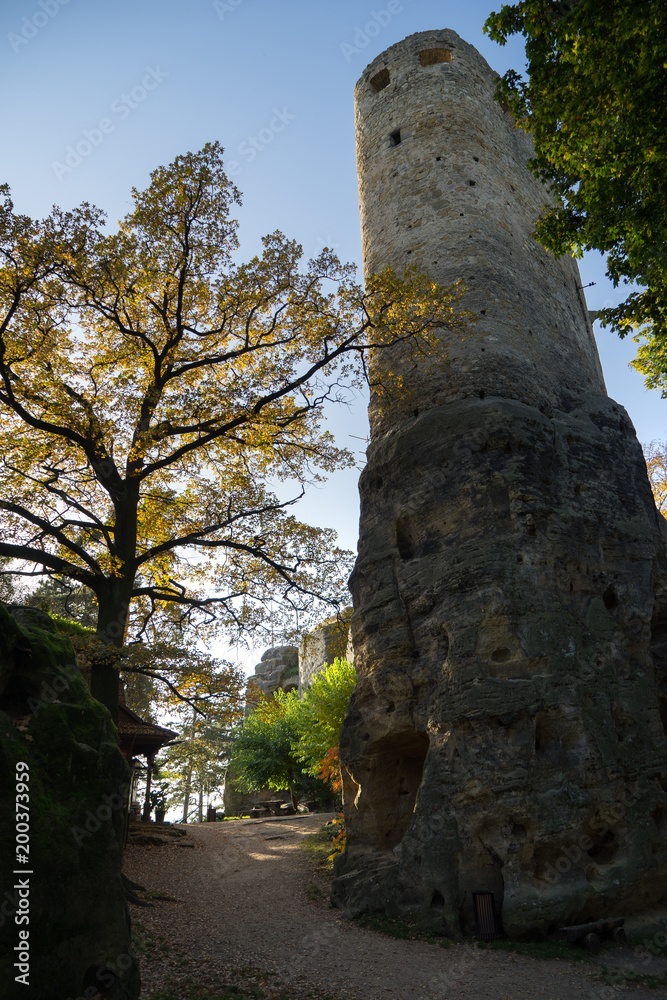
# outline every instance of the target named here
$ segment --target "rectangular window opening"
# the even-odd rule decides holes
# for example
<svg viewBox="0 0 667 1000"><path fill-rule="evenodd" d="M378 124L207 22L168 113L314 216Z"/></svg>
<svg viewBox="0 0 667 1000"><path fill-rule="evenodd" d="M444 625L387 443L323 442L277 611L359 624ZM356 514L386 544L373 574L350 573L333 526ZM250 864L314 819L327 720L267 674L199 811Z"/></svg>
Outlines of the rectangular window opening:
<svg viewBox="0 0 667 1000"><path fill-rule="evenodd" d="M375 91L379 92L389 85L390 81L390 74L388 68L385 67L369 79L370 84Z"/></svg>
<svg viewBox="0 0 667 1000"><path fill-rule="evenodd" d="M389 135L390 145L392 148L400 144L402 140L401 135L401 130L399 129L393 132Z"/></svg>
<svg viewBox="0 0 667 1000"><path fill-rule="evenodd" d="M429 66L444 63L452 63L452 54L451 50L441 47L435 47L420 51L420 62L422 66Z"/></svg>

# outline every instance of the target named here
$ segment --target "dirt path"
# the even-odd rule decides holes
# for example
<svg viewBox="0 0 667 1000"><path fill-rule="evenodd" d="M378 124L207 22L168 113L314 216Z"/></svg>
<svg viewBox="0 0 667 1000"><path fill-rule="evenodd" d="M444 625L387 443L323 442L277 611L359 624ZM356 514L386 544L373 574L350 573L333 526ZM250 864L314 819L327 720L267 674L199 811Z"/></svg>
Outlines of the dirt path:
<svg viewBox="0 0 667 1000"><path fill-rule="evenodd" d="M318 830L327 816L309 815L280 819L252 820L188 827L188 834L196 846L128 847L126 873L148 889L175 897L175 901L156 902L152 909L132 907L133 919L153 942L151 959L142 961L145 997L153 996L166 977L179 968L198 971L206 982L215 982L219 970L238 969L241 986L249 980L266 987L270 973L284 984L284 997L305 997L317 993L370 1000L514 1000L612 1000L625 994L636 1000L665 1000L666 988L650 990L608 985L594 978L601 968L588 962L540 961L518 955L457 944L445 949L429 943L391 938L346 922L328 904L326 883L313 874L311 861L299 847L303 837ZM636 965L638 972L653 973L652 967ZM635 960L629 949L621 964ZM608 964L619 965L618 954Z"/></svg>

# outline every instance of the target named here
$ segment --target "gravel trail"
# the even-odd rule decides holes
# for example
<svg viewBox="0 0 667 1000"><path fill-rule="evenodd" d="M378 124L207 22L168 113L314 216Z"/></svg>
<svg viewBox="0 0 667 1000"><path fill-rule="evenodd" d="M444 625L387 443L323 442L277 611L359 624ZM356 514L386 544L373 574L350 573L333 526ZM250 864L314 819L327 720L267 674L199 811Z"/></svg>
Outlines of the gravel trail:
<svg viewBox="0 0 667 1000"><path fill-rule="evenodd" d="M187 830L195 849L180 846L128 847L125 868L127 874L150 890L174 897L176 901L156 901L152 909L132 907L133 919L151 935L165 938L160 959L142 963L143 996L151 997L178 965L196 974L197 982L216 983L222 974L229 984L229 970L237 969L272 995L293 998L325 994L367 1000L613 1000L625 995L636 1000L666 1000L667 990L608 984L594 979L602 966L589 962L545 961L459 943L445 949L425 942L395 939L348 923L328 903L328 886L299 845L304 837L316 831L328 817L320 814L189 826ZM633 963L633 953L628 949L621 965ZM621 957L617 952L607 964L617 966ZM645 966L635 966L644 974L655 971Z"/></svg>

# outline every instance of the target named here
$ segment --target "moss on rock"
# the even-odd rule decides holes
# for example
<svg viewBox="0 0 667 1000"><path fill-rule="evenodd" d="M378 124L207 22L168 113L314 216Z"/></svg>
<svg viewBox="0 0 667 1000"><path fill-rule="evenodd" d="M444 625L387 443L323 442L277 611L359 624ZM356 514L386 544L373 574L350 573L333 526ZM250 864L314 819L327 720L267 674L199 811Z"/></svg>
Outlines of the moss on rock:
<svg viewBox="0 0 667 1000"><path fill-rule="evenodd" d="M21 928L29 931L29 996L79 998L90 986L104 987L104 995L113 1000L134 1000L139 994L139 972L130 939L130 923L120 875L123 828L123 804L130 774L118 748L115 730L107 710L91 697L77 667L72 645L45 613L31 609L12 609L12 615L0 604L0 670L7 680L0 698L0 855L3 859L2 881L3 905L0 909L0 976L8 998L28 996L24 983L16 982L15 956ZM27 865L16 861L15 816L16 764L28 765L30 796L30 845ZM17 925L17 881L29 879L29 924ZM13 875L15 868L32 874Z"/></svg>

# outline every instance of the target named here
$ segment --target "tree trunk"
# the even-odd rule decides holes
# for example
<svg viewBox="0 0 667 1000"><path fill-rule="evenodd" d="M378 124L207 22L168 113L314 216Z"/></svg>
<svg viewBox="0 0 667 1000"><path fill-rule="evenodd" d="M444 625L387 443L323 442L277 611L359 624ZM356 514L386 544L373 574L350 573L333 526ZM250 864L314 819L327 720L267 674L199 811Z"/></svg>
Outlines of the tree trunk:
<svg viewBox="0 0 667 1000"><path fill-rule="evenodd" d="M98 604L97 638L108 648L108 653L104 649L91 661L91 695L108 709L115 724L118 725L118 687L119 681L118 660L113 651L123 647L133 585L133 580L125 578L115 578L101 583L96 592Z"/></svg>
<svg viewBox="0 0 667 1000"><path fill-rule="evenodd" d="M192 760L190 760L186 771L183 810L183 815L182 822L187 824L188 818L191 790L192 770Z"/></svg>
<svg viewBox="0 0 667 1000"><path fill-rule="evenodd" d="M151 806L150 799L152 772L155 756L156 755L152 754L147 756L147 772L145 798L142 819L143 822L149 822L150 820Z"/></svg>
<svg viewBox="0 0 667 1000"><path fill-rule="evenodd" d="M198 814L198 821L201 825L203 822L203 788L201 785L199 789Z"/></svg>

